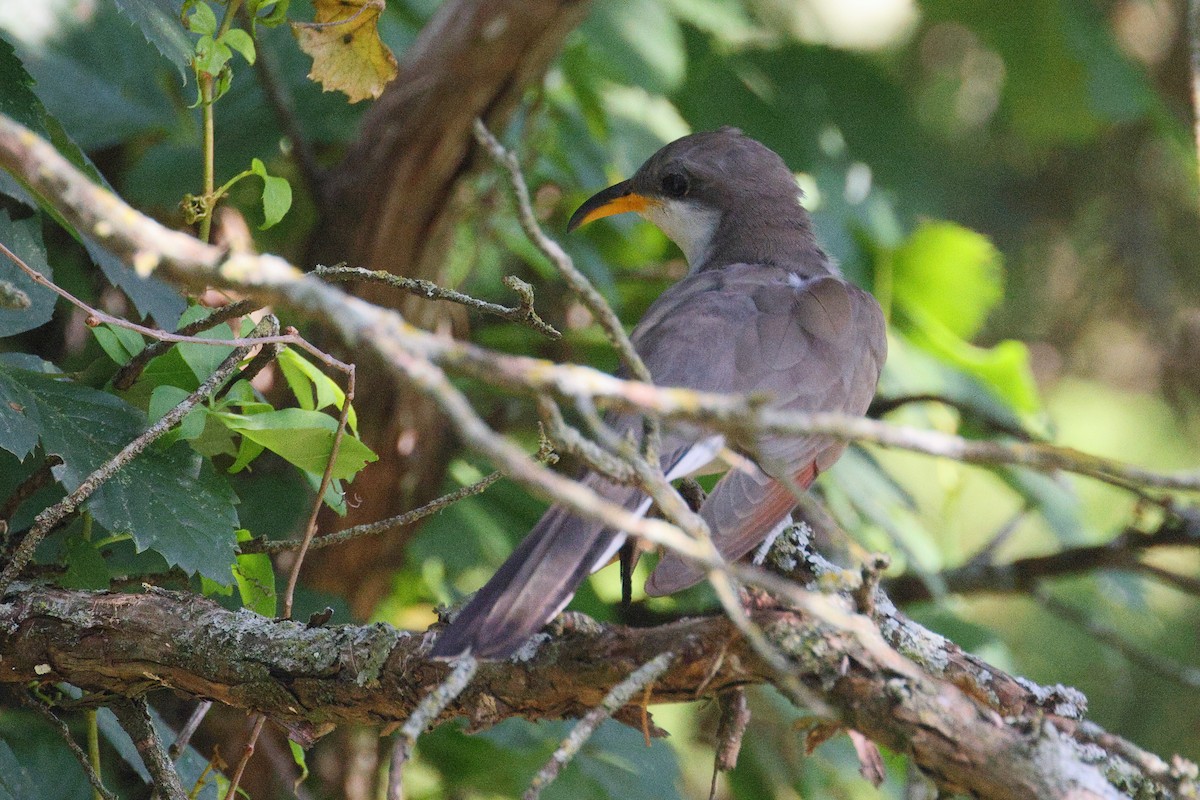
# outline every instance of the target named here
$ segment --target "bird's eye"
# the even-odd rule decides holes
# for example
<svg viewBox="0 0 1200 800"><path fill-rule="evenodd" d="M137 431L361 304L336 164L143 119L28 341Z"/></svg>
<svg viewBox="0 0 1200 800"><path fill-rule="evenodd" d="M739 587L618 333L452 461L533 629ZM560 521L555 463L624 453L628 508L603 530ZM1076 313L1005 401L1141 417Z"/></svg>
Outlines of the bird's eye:
<svg viewBox="0 0 1200 800"><path fill-rule="evenodd" d="M661 187L664 194L669 197L678 198L684 197L690 188L686 176L678 172L669 172L662 178Z"/></svg>

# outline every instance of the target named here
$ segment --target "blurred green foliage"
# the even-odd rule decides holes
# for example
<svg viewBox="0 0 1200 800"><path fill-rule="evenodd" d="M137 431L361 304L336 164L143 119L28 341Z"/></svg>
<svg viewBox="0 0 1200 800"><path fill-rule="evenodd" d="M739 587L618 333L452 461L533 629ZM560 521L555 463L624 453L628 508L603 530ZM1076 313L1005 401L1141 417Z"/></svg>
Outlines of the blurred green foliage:
<svg viewBox="0 0 1200 800"><path fill-rule="evenodd" d="M1001 5L937 0L854 3L823 0L609 0L598 2L505 134L521 153L544 226L557 236L579 200L631 172L662 143L693 130L733 124L777 150L796 171L821 238L848 277L875 291L890 317L891 353L881 390L885 396L937 395L956 402L906 405L891 419L980 437L1013 425L1067 444L1163 469L1196 465L1196 420L1154 398L1164 369L1183 356L1168 347L1175 317L1200 302L1195 161L1189 137L1183 3L1178 0L1025 0ZM199 121L181 77L191 45L170 27L179 6L161 2L100 4L85 13L23 17L0 7L0 108L29 124L136 205L179 224L179 199L200 184ZM986 471L905 454L854 450L823 480L820 492L834 514L865 548L892 552L896 568L930 575L967 561L1018 513L1018 525L996 554L1002 560L1105 540L1138 516L1134 497L1094 484L1004 470ZM920 620L998 665L1042 682L1076 684L1089 695L1093 719L1155 751L1200 757L1200 711L1193 692L1153 677L1026 599L948 597L912 610ZM505 297L499 278L513 272L537 285L539 310L567 335L557 344L488 318L472 319L471 337L487 346L613 368L616 360L598 330L519 231L503 181L489 171L475 178L446 260L450 282L480 297ZM378 617L411 622L481 584L543 509L517 487L503 483L427 522ZM657 722L673 732L669 748L609 723L547 796L706 797L715 724L712 709L692 705L656 709ZM902 759L888 756L889 780L877 791L858 776L854 752L843 736L805 756L795 710L769 691L752 696L755 716L739 768L721 783L726 797L902 797L906 770ZM566 728L511 721L479 737L447 725L420 741L413 797L493 797L518 795ZM170 326L185 308L181 299L62 234L22 189L1 175L0 238L44 255L59 282L92 302L112 297L93 260L142 313ZM1053 583L1054 595L1102 619L1140 647L1189 663L1200 662L1195 598L1127 574L1106 573ZM630 325L684 267L676 250L653 227L622 216L565 240L570 252ZM242 67L216 109L218 185L249 163L263 176L295 177L279 125L250 68ZM363 111L307 82L308 62L282 30L258 30L257 51L270 57L295 101L298 124L326 163L335 163ZM97 342L72 338L62 310L46 325L51 299L34 295L40 326L0 328L3 349L34 355L102 386L95 360L135 346L114 334ZM237 517L256 534L291 535L303 519L304 480L270 460L230 479L243 501ZM0 724L0 763L16 758L26 773L0 769L0 791L22 797L24 778L73 773L70 761L45 769L51 731ZM106 570L161 571L169 560L209 574L232 563L233 518L222 550L204 556L114 542ZM39 557L69 562L68 585L104 585L105 564L78 523L45 542ZM298 193L293 211L256 239L260 247L301 261L316 222L313 199ZM534 448L531 405L463 381L480 411ZM401 57L433 10L432 2L393 2L381 21L382 35ZM139 403L153 409L200 375L178 350ZM575 606L602 618L618 618L616 576L600 573L580 593ZM306 414L330 405L332 389L286 363L283 373ZM0 455L0 497L21 479L38 438L7 431L22 453ZM229 454L229 431L210 420L179 437ZM463 454L448 466L447 489L472 482L488 467ZM646 604L657 613L703 608L712 599L702 590ZM230 198L257 221L259 192L238 186ZM1200 560L1193 552L1170 554L1172 570L1195 575ZM0 380L0 392L28 397L29 383ZM287 458L288 439L256 440ZM239 577L265 585L260 562ZM290 14L310 19L307 3L294 2ZM18 280L2 262L0 279Z"/></svg>

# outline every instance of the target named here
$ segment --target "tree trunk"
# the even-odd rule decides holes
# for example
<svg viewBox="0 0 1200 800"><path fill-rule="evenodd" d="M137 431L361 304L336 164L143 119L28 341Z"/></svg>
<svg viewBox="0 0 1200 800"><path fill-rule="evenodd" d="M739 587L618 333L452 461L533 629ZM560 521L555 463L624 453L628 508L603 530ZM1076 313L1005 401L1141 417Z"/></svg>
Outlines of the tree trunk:
<svg viewBox="0 0 1200 800"><path fill-rule="evenodd" d="M346 263L439 282L455 215L454 186L471 168L474 148L472 125L476 117L501 127L528 87L539 81L569 32L582 21L590 4L584 0L450 0L441 6L404 58L400 75L366 115L360 137L328 180L323 196L324 216L309 250L315 263ZM325 528L376 520L400 512L431 498L441 486L449 444L445 427L430 402L408 388L398 388L383 371L366 362L360 365L356 403L365 441L381 456L351 487L352 508L346 521L325 520ZM315 588L346 595L357 618L366 618L390 588L390 572L401 564L408 537L403 534L352 542L307 560L305 580ZM444 305L406 296L384 288L363 285L358 294L375 303L399 309L410 323L428 329L453 326L453 312Z"/></svg>

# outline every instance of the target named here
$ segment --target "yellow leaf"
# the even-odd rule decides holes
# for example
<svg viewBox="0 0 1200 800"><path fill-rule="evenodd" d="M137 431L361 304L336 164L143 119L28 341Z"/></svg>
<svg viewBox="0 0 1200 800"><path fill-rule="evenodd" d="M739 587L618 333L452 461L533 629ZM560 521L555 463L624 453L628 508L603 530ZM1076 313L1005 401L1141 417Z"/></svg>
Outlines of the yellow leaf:
<svg viewBox="0 0 1200 800"><path fill-rule="evenodd" d="M350 102L379 97L385 85L397 75L398 69L396 60L389 48L382 42L378 32L378 19L385 6L384 0L315 0L315 21L311 23L291 22L301 49L313 58L313 66L308 77L321 84L325 91L343 91Z"/></svg>

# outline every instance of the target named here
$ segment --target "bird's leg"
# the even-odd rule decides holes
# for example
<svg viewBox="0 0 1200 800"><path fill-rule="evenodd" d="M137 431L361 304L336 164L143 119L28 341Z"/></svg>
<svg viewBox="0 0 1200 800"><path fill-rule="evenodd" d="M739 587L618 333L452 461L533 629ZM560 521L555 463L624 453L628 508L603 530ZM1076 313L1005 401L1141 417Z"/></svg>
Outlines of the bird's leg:
<svg viewBox="0 0 1200 800"><path fill-rule="evenodd" d="M622 608L627 610L631 604L632 590L632 575L639 556L639 551L635 540L629 538L622 546L619 551L621 586L621 600Z"/></svg>

